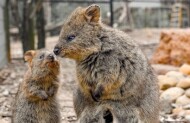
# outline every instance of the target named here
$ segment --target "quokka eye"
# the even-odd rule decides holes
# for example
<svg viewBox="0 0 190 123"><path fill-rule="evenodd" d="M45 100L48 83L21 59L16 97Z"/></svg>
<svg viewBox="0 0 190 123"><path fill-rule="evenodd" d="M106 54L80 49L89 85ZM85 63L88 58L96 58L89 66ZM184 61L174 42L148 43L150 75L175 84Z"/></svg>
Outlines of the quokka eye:
<svg viewBox="0 0 190 123"><path fill-rule="evenodd" d="M75 37L75 35L69 35L67 38L68 43L69 42L72 41Z"/></svg>
<svg viewBox="0 0 190 123"><path fill-rule="evenodd" d="M44 58L44 54L42 54L42 56L41 54L39 58L42 59Z"/></svg>

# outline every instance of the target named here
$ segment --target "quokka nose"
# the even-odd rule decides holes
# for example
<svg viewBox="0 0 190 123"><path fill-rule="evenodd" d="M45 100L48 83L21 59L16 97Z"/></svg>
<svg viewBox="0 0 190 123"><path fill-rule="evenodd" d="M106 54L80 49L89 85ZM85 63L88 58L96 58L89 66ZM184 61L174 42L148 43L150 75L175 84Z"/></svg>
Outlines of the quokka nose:
<svg viewBox="0 0 190 123"><path fill-rule="evenodd" d="M58 55L60 53L60 49L57 47L55 47L53 51L55 55Z"/></svg>
<svg viewBox="0 0 190 123"><path fill-rule="evenodd" d="M48 58L54 60L54 57L51 53L50 55L49 53Z"/></svg>

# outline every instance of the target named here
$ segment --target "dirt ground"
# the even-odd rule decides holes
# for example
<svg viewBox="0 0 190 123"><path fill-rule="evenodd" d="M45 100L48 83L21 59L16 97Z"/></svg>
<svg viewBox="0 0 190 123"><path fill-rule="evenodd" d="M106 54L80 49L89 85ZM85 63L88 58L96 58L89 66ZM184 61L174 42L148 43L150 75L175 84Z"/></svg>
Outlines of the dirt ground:
<svg viewBox="0 0 190 123"><path fill-rule="evenodd" d="M21 45L22 44L18 41L12 41L11 44L11 54L13 59L11 63L7 65L2 69L0 69L0 123L10 123L11 113L11 105L14 99L15 94L17 90L19 83L23 81L23 76L27 69L27 64L21 59L23 55ZM72 92L76 85L75 78L75 62L71 60L67 59L61 59L62 69L60 76L60 88L58 94L59 104L60 102L61 107L62 123L71 123L77 119L73 110L72 96ZM143 30L136 30L131 33L132 32L128 33L133 37L135 37L135 40L140 44L146 44L151 42L156 43L158 43L159 39L159 35L161 30L153 30L145 29ZM46 48L52 50L58 40L58 36L54 37L51 37L47 39L46 44Z"/></svg>

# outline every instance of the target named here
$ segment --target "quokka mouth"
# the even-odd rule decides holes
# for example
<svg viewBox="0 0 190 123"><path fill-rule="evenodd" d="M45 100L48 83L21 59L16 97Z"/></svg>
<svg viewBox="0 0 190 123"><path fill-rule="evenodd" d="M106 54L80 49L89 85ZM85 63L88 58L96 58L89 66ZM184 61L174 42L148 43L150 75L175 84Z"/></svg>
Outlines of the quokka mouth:
<svg viewBox="0 0 190 123"><path fill-rule="evenodd" d="M62 57L62 58L66 56L66 54L62 49L59 54L59 55L56 56L61 57Z"/></svg>
<svg viewBox="0 0 190 123"><path fill-rule="evenodd" d="M50 62L55 62L57 60L53 59L48 59L45 61Z"/></svg>
<svg viewBox="0 0 190 123"><path fill-rule="evenodd" d="M54 67L59 65L58 61L56 60L52 60L54 61L47 61L45 64L49 67Z"/></svg>
<svg viewBox="0 0 190 123"><path fill-rule="evenodd" d="M58 61L54 59L46 59L45 64L46 65L50 66L48 65L52 64L50 65L54 65L58 64Z"/></svg>

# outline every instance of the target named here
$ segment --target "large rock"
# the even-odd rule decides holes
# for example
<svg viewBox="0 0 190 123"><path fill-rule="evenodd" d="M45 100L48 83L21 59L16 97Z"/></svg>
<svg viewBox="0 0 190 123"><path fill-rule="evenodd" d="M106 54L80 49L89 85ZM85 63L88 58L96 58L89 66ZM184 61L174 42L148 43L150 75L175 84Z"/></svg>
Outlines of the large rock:
<svg viewBox="0 0 190 123"><path fill-rule="evenodd" d="M186 110L181 107L178 107L172 110L172 114L177 116L181 116L185 117L185 119L190 119L189 117L190 115L190 110ZM186 123L186 122L178 122L181 123ZM187 123L190 123L188 121ZM177 121L176 123L178 123ZM187 116L188 117L186 117L186 116Z"/></svg>
<svg viewBox="0 0 190 123"><path fill-rule="evenodd" d="M190 98L190 88L185 91L185 95Z"/></svg>
<svg viewBox="0 0 190 123"><path fill-rule="evenodd" d="M0 123L8 123L10 122L5 119L0 119Z"/></svg>
<svg viewBox="0 0 190 123"><path fill-rule="evenodd" d="M155 52L152 58L151 62L157 64L170 64L176 66L180 66L185 63L189 63L190 65L190 29L174 29L170 30L166 30L161 33L159 46L158 47Z"/></svg>
<svg viewBox="0 0 190 123"><path fill-rule="evenodd" d="M178 81L176 78L169 77L161 75L159 77L158 75L159 85L159 86L161 90L165 90L171 87L177 86L176 85Z"/></svg>
<svg viewBox="0 0 190 123"><path fill-rule="evenodd" d="M185 110L181 107L177 107L173 109L172 112L174 115L178 115L178 114L183 111Z"/></svg>
<svg viewBox="0 0 190 123"><path fill-rule="evenodd" d="M160 103L160 107L161 109L160 110L162 114L170 114L171 113L173 108L172 107L172 101L170 100L161 100Z"/></svg>
<svg viewBox="0 0 190 123"><path fill-rule="evenodd" d="M186 105L190 103L190 98L189 98L185 95L181 96L176 99L176 104L179 105L183 106Z"/></svg>
<svg viewBox="0 0 190 123"><path fill-rule="evenodd" d="M190 88L190 78L188 77L189 78L185 78L179 81L177 85L177 87L180 87L184 89Z"/></svg>
<svg viewBox="0 0 190 123"><path fill-rule="evenodd" d="M188 115L185 115L185 119L188 121L190 121L190 114L186 114Z"/></svg>
<svg viewBox="0 0 190 123"><path fill-rule="evenodd" d="M190 110L190 103L184 106L183 105L183 109Z"/></svg>
<svg viewBox="0 0 190 123"><path fill-rule="evenodd" d="M183 74L181 72L175 71L170 71L166 73L167 78L168 77L175 78L179 81L184 78L185 78Z"/></svg>
<svg viewBox="0 0 190 123"><path fill-rule="evenodd" d="M178 113L179 116L183 116L190 115L190 110L183 110ZM189 123L189 122L188 121L188 123Z"/></svg>
<svg viewBox="0 0 190 123"><path fill-rule="evenodd" d="M190 65L186 64L184 64L180 67L179 71L184 74L186 75L190 75Z"/></svg>
<svg viewBox="0 0 190 123"><path fill-rule="evenodd" d="M172 102L173 102L179 97L184 94L185 91L181 88L177 87L173 87L171 88L170 88L165 91L160 95L160 99L161 101L164 100L168 100Z"/></svg>
<svg viewBox="0 0 190 123"><path fill-rule="evenodd" d="M179 67L174 66L170 65L158 64L152 64L151 66L154 68L155 72L159 75L164 75L170 71L178 71L179 69Z"/></svg>

